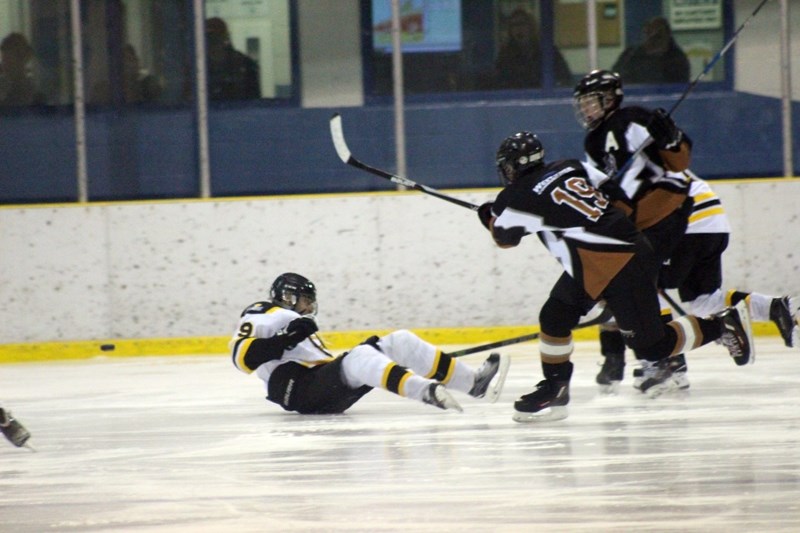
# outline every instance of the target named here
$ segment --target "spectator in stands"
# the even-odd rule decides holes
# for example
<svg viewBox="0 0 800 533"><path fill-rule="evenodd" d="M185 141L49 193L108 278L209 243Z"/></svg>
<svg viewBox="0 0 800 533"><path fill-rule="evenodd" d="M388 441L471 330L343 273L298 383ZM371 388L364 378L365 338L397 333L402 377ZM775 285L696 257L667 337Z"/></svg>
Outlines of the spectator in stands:
<svg viewBox="0 0 800 533"><path fill-rule="evenodd" d="M152 75L142 75L140 59L134 47L130 44L125 44L121 51L122 55L121 60L118 64L109 63L109 75L94 85L90 101L94 104L126 104L156 101L161 93L161 86L157 78ZM118 84L112 83L111 79L119 79ZM112 86L117 88L112 90ZM116 71L116 75L112 74Z"/></svg>
<svg viewBox="0 0 800 533"><path fill-rule="evenodd" d="M542 60L541 41L538 26L533 16L522 8L518 8L512 12L508 19L508 36L500 48L495 63L495 77L499 88L509 89L537 87L542 87ZM571 86L573 82L571 72L565 60L557 48L553 46L553 64L555 84L559 86Z"/></svg>
<svg viewBox="0 0 800 533"><path fill-rule="evenodd" d="M245 54L234 49L231 43L227 24L220 18L214 17L206 20L206 27L208 82L208 96L210 100L233 100L256 99L261 97L259 73L258 64Z"/></svg>
<svg viewBox="0 0 800 533"><path fill-rule="evenodd" d="M29 106L43 103L44 98L35 85L30 69L34 56L34 52L26 37L20 33L11 33L3 39L0 45L0 106Z"/></svg>
<svg viewBox="0 0 800 533"><path fill-rule="evenodd" d="M633 47L628 47L620 56L611 69L616 72L629 84L646 83L684 83L689 81L690 73L690 66L687 56L674 40L671 28L667 20L662 17L655 17L646 22L642 30L643 41L640 45Z"/></svg>

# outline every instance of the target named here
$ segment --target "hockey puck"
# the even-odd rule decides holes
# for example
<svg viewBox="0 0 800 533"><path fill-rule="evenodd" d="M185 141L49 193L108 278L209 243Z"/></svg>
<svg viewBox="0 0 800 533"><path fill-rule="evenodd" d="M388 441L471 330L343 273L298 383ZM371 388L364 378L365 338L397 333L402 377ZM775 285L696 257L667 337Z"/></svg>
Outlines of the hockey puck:
<svg viewBox="0 0 800 533"><path fill-rule="evenodd" d="M112 351L115 349L115 345L113 344L102 344L99 348L103 351Z"/></svg>

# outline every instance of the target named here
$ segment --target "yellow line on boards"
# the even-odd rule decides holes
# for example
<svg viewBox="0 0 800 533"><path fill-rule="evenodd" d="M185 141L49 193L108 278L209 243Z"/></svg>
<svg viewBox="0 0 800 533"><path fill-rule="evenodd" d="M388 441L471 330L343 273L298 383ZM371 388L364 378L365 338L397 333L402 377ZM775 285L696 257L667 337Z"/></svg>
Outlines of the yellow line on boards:
<svg viewBox="0 0 800 533"><path fill-rule="evenodd" d="M142 356L229 355L227 344L230 337L214 337L163 338L159 339L106 339L73 341L0 344L0 363L14 363L103 358L138 357ZM416 334L435 345L478 345L538 332L538 326L481 327L413 329ZM322 332L320 336L328 349L335 353L350 349L373 335L385 335L393 330L370 330L345 332ZM774 336L779 334L772 322L753 323L753 331L755 336ZM598 338L596 326L574 331L575 341L594 340Z"/></svg>

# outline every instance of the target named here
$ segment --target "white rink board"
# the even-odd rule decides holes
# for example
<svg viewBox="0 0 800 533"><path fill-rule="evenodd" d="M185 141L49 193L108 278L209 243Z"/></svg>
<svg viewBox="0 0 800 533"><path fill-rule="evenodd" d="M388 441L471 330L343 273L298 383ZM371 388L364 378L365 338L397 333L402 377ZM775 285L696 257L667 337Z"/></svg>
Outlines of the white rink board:
<svg viewBox="0 0 800 533"><path fill-rule="evenodd" d="M148 358L13 365L0 367L0 389L7 406L29 427L37 454L0 442L0 530L18 533L81 532L442 531L465 532L570 531L792 532L800 530L800 395L800 352L784 348L777 339L757 339L758 359L754 366L736 367L722 348L712 344L689 355L691 391L651 400L631 389L630 369L618 396L599 397L593 382L598 360L595 343L578 343L569 419L544 425L519 424L510 420L513 399L530 391L541 375L535 343L513 347L508 384L498 404L487 405L455 392L465 409L463 414L446 412L375 390L342 416L302 416L284 412L263 400L260 380L237 372L225 356ZM473 355L467 360L477 365L485 355Z"/></svg>
<svg viewBox="0 0 800 533"><path fill-rule="evenodd" d="M513 326L538 324L538 312L561 268L534 236L528 237L516 249L498 250L472 211L417 192L401 193L174 202L103 204L84 206L0 208L0 299L5 305L0 326L0 343L103 339L139 339L230 335L240 311L252 302L266 297L271 280L284 271L298 271L318 283L321 331ZM800 232L793 230L800 218L800 179L713 183L733 223L733 239L724 260L727 287L777 294L800 294ZM494 197L498 189L451 193L477 204Z"/></svg>

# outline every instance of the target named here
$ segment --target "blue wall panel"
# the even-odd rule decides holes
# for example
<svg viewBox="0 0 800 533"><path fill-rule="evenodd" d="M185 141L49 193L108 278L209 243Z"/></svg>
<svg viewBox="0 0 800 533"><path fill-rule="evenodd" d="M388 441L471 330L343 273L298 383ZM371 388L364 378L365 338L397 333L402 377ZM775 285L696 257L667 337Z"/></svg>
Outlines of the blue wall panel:
<svg viewBox="0 0 800 533"><path fill-rule="evenodd" d="M213 195L224 196L388 190L394 184L340 163L330 140L328 120L335 111L342 114L346 138L354 155L367 163L395 173L393 108L387 105L332 109L273 108L261 106L212 109L210 116L210 153ZM485 187L498 186L493 160L496 148L507 135L526 129L536 132L545 144L547 159L582 158L583 132L575 121L571 98L408 105L406 112L408 178L436 188ZM91 199L118 199L198 196L196 133L193 109L89 113L87 124ZM693 93L678 109L674 117L695 143L692 169L704 178L721 178L782 175L781 110L778 99L725 91ZM41 115L12 114L0 117L0 199L3 203L76 199L73 117L62 113ZM663 95L658 97L626 96L626 103L669 108L679 95ZM800 164L800 143L794 143L795 175ZM794 136L800 139L800 127L795 119ZM800 106L794 105L793 115L800 118Z"/></svg>

